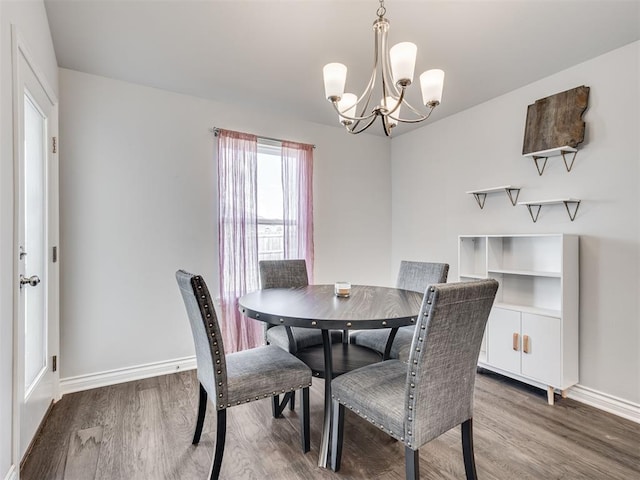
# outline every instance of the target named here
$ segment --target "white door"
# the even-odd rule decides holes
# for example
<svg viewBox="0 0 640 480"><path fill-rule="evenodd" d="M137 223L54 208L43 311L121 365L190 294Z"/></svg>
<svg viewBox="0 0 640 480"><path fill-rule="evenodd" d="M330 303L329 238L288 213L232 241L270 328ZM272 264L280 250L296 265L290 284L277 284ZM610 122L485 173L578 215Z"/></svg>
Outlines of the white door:
<svg viewBox="0 0 640 480"><path fill-rule="evenodd" d="M58 229L57 186L57 158L55 142L57 125L57 108L56 101L16 35L14 35L15 74L14 107L14 146L16 158L15 192L16 196L15 286L16 318L16 361L15 399L18 406L19 435L18 456L22 459L57 393L58 374L54 373L53 356L58 354L58 273L56 256Z"/></svg>
<svg viewBox="0 0 640 480"><path fill-rule="evenodd" d="M520 334L520 312L494 307L491 311L488 322L487 333L487 349L488 363L506 371L518 374L520 373L520 347L521 343Z"/></svg>
<svg viewBox="0 0 640 480"><path fill-rule="evenodd" d="M561 318L525 313L522 313L522 328L523 340L526 344L526 350L523 345L522 364L522 374L551 386L562 388L560 374L562 370L561 365Z"/></svg>

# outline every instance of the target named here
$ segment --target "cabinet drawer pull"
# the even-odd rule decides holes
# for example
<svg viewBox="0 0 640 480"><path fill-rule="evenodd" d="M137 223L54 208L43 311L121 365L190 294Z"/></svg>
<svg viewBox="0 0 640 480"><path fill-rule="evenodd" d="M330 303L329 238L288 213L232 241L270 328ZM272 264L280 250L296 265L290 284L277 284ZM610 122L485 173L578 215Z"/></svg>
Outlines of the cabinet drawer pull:
<svg viewBox="0 0 640 480"><path fill-rule="evenodd" d="M523 338L523 352L526 353L530 353L530 338L528 335L524 335Z"/></svg>
<svg viewBox="0 0 640 480"><path fill-rule="evenodd" d="M514 351L518 351L519 349L519 334L517 333L513 333L513 343L512 347Z"/></svg>

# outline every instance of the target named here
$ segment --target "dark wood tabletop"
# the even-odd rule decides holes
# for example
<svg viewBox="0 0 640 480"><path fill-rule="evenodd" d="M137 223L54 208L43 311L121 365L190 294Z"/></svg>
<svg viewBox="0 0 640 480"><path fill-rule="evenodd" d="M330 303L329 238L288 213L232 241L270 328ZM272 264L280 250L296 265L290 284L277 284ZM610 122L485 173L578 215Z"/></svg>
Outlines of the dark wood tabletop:
<svg viewBox="0 0 640 480"><path fill-rule="evenodd" d="M353 285L349 297L344 298L334 295L334 285L310 285L306 287L259 290L242 296L239 300L242 313L251 318L273 324L322 329L368 329L402 327L414 323L420 309L423 294L416 292L384 287Z"/></svg>

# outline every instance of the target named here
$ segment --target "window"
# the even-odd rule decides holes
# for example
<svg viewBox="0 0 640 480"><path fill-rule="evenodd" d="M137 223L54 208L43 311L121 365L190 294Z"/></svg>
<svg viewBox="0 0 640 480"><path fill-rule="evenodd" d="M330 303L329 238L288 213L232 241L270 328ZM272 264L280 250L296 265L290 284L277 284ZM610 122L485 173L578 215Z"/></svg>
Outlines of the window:
<svg viewBox="0 0 640 480"><path fill-rule="evenodd" d="M282 164L282 148L280 144L276 144L259 138L257 153L257 209L258 231L258 260L277 260L284 259L284 239L283 206Z"/></svg>

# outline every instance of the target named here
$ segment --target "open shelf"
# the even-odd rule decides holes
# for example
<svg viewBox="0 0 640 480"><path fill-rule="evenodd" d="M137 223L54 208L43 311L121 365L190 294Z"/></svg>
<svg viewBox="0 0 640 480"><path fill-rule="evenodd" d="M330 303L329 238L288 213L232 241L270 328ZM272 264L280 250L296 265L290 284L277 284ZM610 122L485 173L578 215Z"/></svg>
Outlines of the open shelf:
<svg viewBox="0 0 640 480"><path fill-rule="evenodd" d="M577 152L576 148L568 146L562 146L560 147L524 154L524 156L532 158L538 171L539 175L542 175L546 166L547 160L550 157L562 156L567 172L570 172L573 166ZM569 163L567 160L567 154L569 154L574 153ZM544 160L540 166L539 160Z"/></svg>
<svg viewBox="0 0 640 480"><path fill-rule="evenodd" d="M554 199L522 202L518 202L518 205L526 205L534 224L537 220L542 206L545 205L564 204L565 207L571 221L574 221L581 202L581 200L572 198L562 198L558 199ZM573 213L570 209L573 208Z"/></svg>
<svg viewBox="0 0 640 480"><path fill-rule="evenodd" d="M486 273L487 265L486 261L487 257L487 240L486 236L461 236L459 239L459 271L466 272L462 276L474 279L482 278L486 278Z"/></svg>
<svg viewBox="0 0 640 480"><path fill-rule="evenodd" d="M515 206L520 192L520 187L515 187L511 185L503 185L505 186L492 187L484 189L480 189L476 190L468 191L465 193L474 195L474 197L480 208L483 209L486 199L487 194L492 193L505 191L512 205Z"/></svg>

